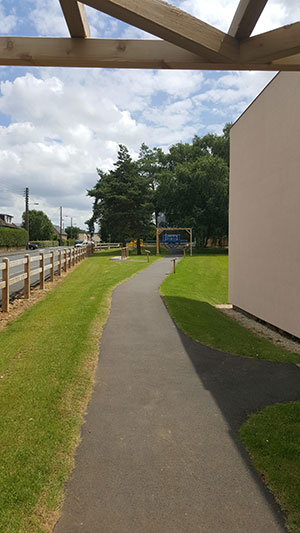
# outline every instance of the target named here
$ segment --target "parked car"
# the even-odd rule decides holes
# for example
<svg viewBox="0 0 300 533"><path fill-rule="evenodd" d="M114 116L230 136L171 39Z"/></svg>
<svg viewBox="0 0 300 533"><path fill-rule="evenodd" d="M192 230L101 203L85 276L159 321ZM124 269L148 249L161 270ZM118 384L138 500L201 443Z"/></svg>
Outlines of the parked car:
<svg viewBox="0 0 300 533"><path fill-rule="evenodd" d="M84 244L85 243L81 240L75 240L75 247L82 247Z"/></svg>
<svg viewBox="0 0 300 533"><path fill-rule="evenodd" d="M34 250L38 249L38 245L35 243L28 243L28 249L30 250Z"/></svg>

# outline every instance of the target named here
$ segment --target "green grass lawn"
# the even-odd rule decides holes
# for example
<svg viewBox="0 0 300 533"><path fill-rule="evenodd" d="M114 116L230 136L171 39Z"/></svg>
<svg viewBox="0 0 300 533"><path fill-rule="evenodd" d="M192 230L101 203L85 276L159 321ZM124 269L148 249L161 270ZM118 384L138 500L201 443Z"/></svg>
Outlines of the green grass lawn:
<svg viewBox="0 0 300 533"><path fill-rule="evenodd" d="M73 464L73 453L79 438L82 417L92 387L93 377L97 359L100 333L109 311L111 290L119 283L146 267L147 263L114 262L109 260L109 256L116 255L115 250L103 252L85 260L42 300L30 308L0 332L0 531L4 533L21 533L49 531L54 523L62 496L64 483L68 477Z"/></svg>
<svg viewBox="0 0 300 533"><path fill-rule="evenodd" d="M192 257L186 257L179 262L176 269L176 274L171 275L161 284L161 293L169 311L178 327L183 330L186 334L204 344L229 353L243 355L261 359L293 363L300 363L300 355L283 349L274 345L269 341L259 337L215 308L215 304L227 303L228 299L227 277L228 273L228 258L226 253L215 253L209 250Z"/></svg>
<svg viewBox="0 0 300 533"><path fill-rule="evenodd" d="M267 407L259 413L252 415L240 430L240 436L248 451L258 471L262 474L267 485L273 493L285 515L287 528L292 533L300 533L300 402L292 402L287 404L279 404Z"/></svg>

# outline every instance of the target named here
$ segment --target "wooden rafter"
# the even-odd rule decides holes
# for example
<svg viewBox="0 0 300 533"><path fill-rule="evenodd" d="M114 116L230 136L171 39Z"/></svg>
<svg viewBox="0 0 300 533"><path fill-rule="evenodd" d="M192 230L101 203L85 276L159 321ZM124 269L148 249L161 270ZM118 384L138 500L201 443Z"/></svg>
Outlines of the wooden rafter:
<svg viewBox="0 0 300 533"><path fill-rule="evenodd" d="M86 16L85 9L84 5L80 2L73 0L59 0L71 37L76 38L86 38L90 36L89 24Z"/></svg>
<svg viewBox="0 0 300 533"><path fill-rule="evenodd" d="M252 37L249 36L268 0L241 0L229 30L230 36L161 0L84 0L80 3L76 0L59 0L72 38L0 37L0 65L121 68L212 70L241 70L300 71L300 22ZM89 35L89 28L83 3L155 35L163 40L86 39Z"/></svg>
<svg viewBox="0 0 300 533"><path fill-rule="evenodd" d="M228 32L228 34L240 40L248 38L251 34L268 0L240 0L240 1L235 14Z"/></svg>
<svg viewBox="0 0 300 533"><path fill-rule="evenodd" d="M112 68L168 69L209 70L263 70L276 71L280 70L295 71L300 71L300 54L288 58L266 63L242 63L238 62L218 63L212 63L204 58L161 40L130 40L63 38L11 37L0 37L0 65L38 66L77 67Z"/></svg>
<svg viewBox="0 0 300 533"><path fill-rule="evenodd" d="M288 57L300 53L300 21L259 35L257 35L246 40L241 43L240 52L240 57L242 62L267 62Z"/></svg>
<svg viewBox="0 0 300 533"><path fill-rule="evenodd" d="M84 0L84 3L124 22L128 23L193 53L195 53L208 59L213 62L218 62L232 60L236 60L238 56L238 43L234 38L190 15L161 0Z"/></svg>

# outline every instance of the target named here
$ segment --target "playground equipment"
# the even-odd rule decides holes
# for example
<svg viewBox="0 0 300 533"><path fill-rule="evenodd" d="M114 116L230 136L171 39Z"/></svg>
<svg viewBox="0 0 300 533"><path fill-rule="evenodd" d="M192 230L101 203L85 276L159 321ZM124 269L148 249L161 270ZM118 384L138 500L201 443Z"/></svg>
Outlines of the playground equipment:
<svg viewBox="0 0 300 533"><path fill-rule="evenodd" d="M173 233L171 234L166 232L171 231L185 231L189 234L190 238L189 249L190 247L190 256L192 256L192 228L176 228L156 228L156 254L158 255L160 252L160 234L164 233L162 237L162 242L165 246L171 250L177 249L183 244L185 244L189 241L185 240L182 240L180 234Z"/></svg>

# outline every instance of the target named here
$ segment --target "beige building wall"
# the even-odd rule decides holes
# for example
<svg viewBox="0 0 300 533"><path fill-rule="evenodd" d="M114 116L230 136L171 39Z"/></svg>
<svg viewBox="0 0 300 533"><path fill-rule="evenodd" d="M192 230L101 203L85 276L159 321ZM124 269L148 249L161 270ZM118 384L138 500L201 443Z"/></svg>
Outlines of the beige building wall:
<svg viewBox="0 0 300 533"><path fill-rule="evenodd" d="M236 306L300 338L300 73L279 73L231 128L230 180L229 301Z"/></svg>

